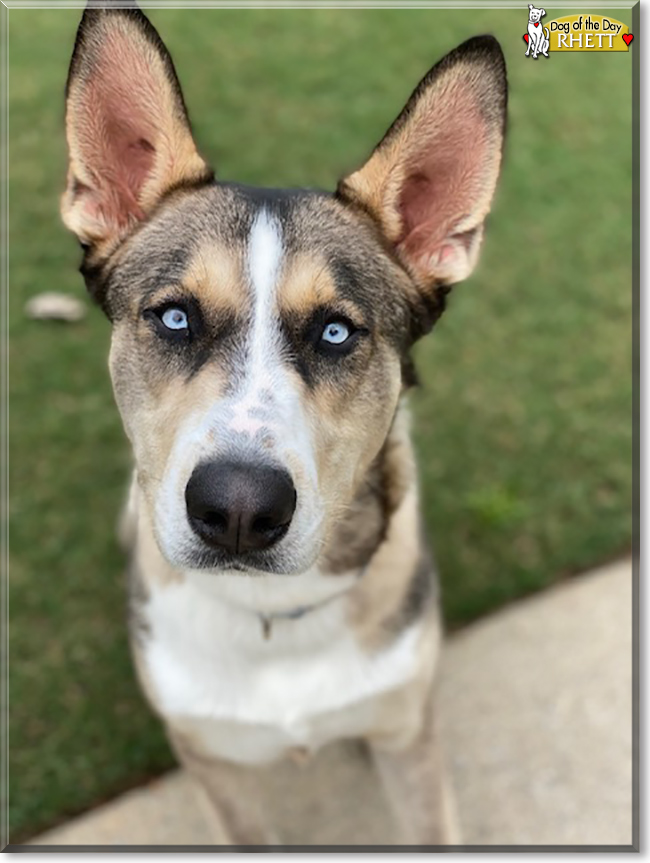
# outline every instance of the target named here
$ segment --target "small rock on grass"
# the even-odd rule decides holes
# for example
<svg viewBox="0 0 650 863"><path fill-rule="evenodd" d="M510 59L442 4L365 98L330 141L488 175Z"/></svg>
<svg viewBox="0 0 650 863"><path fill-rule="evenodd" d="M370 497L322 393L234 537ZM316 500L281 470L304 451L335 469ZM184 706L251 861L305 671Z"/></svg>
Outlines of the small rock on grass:
<svg viewBox="0 0 650 863"><path fill-rule="evenodd" d="M26 304L25 311L28 317L35 319L47 320L47 319L73 322L81 320L86 315L86 307L82 301L72 296L54 292L47 292L33 296Z"/></svg>

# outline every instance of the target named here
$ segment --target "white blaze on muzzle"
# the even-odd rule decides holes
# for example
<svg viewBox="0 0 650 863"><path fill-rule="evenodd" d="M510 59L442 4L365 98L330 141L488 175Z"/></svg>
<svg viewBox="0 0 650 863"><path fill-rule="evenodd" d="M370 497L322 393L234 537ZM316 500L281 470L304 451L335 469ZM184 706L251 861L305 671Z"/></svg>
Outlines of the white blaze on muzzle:
<svg viewBox="0 0 650 863"><path fill-rule="evenodd" d="M186 549L196 543L185 517L184 491L193 470L200 462L224 457L245 465L272 464L287 471L295 484L298 504L285 543L293 549L292 555L311 552L319 531L322 515L319 504L317 471L308 419L301 397L301 389L297 376L291 373L284 351L277 299L285 254L280 221L262 208L252 223L246 251L247 272L251 297L250 321L243 356L244 368L236 370L236 381L233 392L207 407L197 405L197 411L182 425L170 454L156 507L157 534L166 554L173 562L175 549ZM312 549L301 549L308 543L312 544Z"/></svg>

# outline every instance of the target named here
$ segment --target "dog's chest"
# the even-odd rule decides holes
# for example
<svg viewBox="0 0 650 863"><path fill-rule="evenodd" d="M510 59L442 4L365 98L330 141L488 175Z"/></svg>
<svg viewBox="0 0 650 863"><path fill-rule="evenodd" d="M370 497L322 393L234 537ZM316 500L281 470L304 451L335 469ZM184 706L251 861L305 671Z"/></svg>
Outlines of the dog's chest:
<svg viewBox="0 0 650 863"><path fill-rule="evenodd" d="M336 598L297 618L272 617L270 633L266 638L262 620L196 588L192 583L184 582L154 589L144 610L150 633L141 647L146 689L151 699L170 725L194 738L205 753L253 764L271 760L295 747L313 749L335 738L362 735L372 729L377 721L378 697L410 681L418 672L417 628L406 630L388 648L371 654L360 646L346 621L344 598Z"/></svg>

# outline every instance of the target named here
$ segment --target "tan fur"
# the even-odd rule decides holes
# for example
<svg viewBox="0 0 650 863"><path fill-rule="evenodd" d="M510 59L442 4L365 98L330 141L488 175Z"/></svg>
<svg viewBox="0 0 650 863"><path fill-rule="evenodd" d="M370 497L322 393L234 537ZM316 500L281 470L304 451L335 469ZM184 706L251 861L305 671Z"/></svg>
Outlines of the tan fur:
<svg viewBox="0 0 650 863"><path fill-rule="evenodd" d="M416 471L409 431L408 411L403 404L398 410L376 466L367 472L365 481L337 526L322 559L327 572L338 575L364 565L369 586L367 591L355 592L353 617L360 630L375 628L382 619L386 620L397 610L421 553L421 539L419 531ZM396 561L390 561L391 538L388 529L404 543L404 556ZM389 585L387 591L381 588L382 583Z"/></svg>
<svg viewBox="0 0 650 863"><path fill-rule="evenodd" d="M379 546L365 572L364 577L350 598L350 619L360 642L375 650L386 637L381 627L397 610L403 601L409 583L422 553L419 520L419 504L416 485L412 477L410 485L401 488L401 499L390 520L385 541ZM406 476L413 471L413 457L405 439L400 445L399 451L393 456L393 466Z"/></svg>
<svg viewBox="0 0 650 863"><path fill-rule="evenodd" d="M148 506L151 506L152 497L163 476L179 427L202 405L208 405L218 398L227 384L227 375L224 369L211 364L190 380L179 377L170 377L166 371L153 365L147 369L146 387L142 379L142 369L134 366L128 359L133 350L132 335L128 333L126 327L116 326L111 346L110 360L111 374L115 396L125 422L125 429L133 446L137 464L139 483ZM144 337L151 340L155 337L145 332Z"/></svg>
<svg viewBox="0 0 650 863"><path fill-rule="evenodd" d="M367 476L369 467L381 449L393 416L400 390L397 359L391 350L381 346L373 352L363 345L359 349L359 366L365 372L355 376L343 392L340 383L333 385L327 382L320 384L311 392L304 387L296 375L296 384L309 408L318 466L319 488L326 500L349 500L345 512L335 508L331 516L332 529L339 531L354 520L354 512L358 504L358 493ZM328 263L317 256L296 254L288 259L278 287L278 302L281 309L308 319L317 307L329 304L362 326L366 323L362 310L354 303L341 296ZM334 553L325 550L325 566L332 572L347 569L342 562L334 563ZM340 548L339 540L335 534L329 541L329 548ZM369 518L368 508L364 507L364 517ZM376 540L381 536L378 529L375 534Z"/></svg>
<svg viewBox="0 0 650 863"><path fill-rule="evenodd" d="M149 589L154 582L158 585L166 585L183 581L183 573L170 566L161 554L155 539L150 520L146 508L141 506L138 510L139 522L135 555L141 566L141 578L145 591Z"/></svg>
<svg viewBox="0 0 650 863"><path fill-rule="evenodd" d="M368 478L345 511L344 515L334 527L330 540L323 553L322 566L324 571L332 575L341 575L364 568L368 564L385 535L387 514L382 472L378 467L370 470Z"/></svg>
<svg viewBox="0 0 650 863"><path fill-rule="evenodd" d="M318 304L325 304L334 302L337 298L337 292L335 283L325 261L311 254L299 254L291 257L286 266L278 290L278 303L280 308L294 313L301 313L307 317Z"/></svg>
<svg viewBox="0 0 650 863"><path fill-rule="evenodd" d="M415 737L405 746L397 748L374 745L374 760L392 803L392 808L400 820L405 844L430 845L459 845L462 841L453 797L448 781L435 708L435 693L429 680L428 692L423 691L424 699L419 705L420 725Z"/></svg>
<svg viewBox="0 0 650 863"><path fill-rule="evenodd" d="M213 240L205 242L198 247L189 263L182 285L191 295L199 299L206 308L215 310L219 314L230 311L240 314L244 314L249 304L249 297L245 287L245 275L244 264L236 250L217 243Z"/></svg>
<svg viewBox="0 0 650 863"><path fill-rule="evenodd" d="M326 384L319 387L309 402L314 437L320 490L332 507L331 526L346 517L347 506L354 506L354 499L372 463L379 453L388 433L399 395L398 363L387 355L382 363L376 360L369 363L369 374L358 379L355 387L342 394L339 388ZM350 502L342 509L333 505L335 500Z"/></svg>
<svg viewBox="0 0 650 863"><path fill-rule="evenodd" d="M220 822L219 834L227 836L231 845L270 845L279 844L279 840L268 823L259 800L259 778L255 769L206 758L190 735L171 725L168 729L168 736L173 749L179 759L199 782L211 805L212 817L217 817Z"/></svg>

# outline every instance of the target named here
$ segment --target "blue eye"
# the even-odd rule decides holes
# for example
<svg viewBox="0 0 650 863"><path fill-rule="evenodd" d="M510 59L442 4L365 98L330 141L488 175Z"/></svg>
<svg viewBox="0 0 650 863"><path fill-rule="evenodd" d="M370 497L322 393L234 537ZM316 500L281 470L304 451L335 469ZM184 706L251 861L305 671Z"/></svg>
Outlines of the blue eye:
<svg viewBox="0 0 650 863"><path fill-rule="evenodd" d="M341 345L348 340L351 334L351 331L347 324L341 321L332 321L325 326L321 336L321 340L329 344L336 345Z"/></svg>
<svg viewBox="0 0 650 863"><path fill-rule="evenodd" d="M189 329L189 324L186 312L181 308L172 306L166 309L160 318L165 327L173 331L181 331Z"/></svg>

